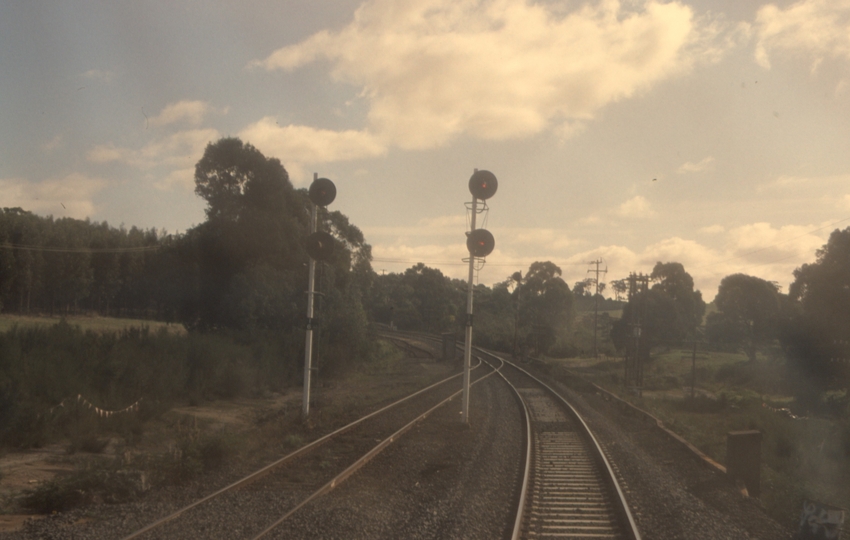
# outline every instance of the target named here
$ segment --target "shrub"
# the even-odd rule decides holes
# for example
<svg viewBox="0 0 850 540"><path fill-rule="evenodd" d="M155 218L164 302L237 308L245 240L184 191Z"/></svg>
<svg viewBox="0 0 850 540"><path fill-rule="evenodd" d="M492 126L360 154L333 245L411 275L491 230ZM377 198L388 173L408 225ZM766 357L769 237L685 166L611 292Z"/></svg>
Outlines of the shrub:
<svg viewBox="0 0 850 540"><path fill-rule="evenodd" d="M129 471L121 469L119 460L106 463L89 463L82 469L68 475L55 478L25 493L21 501L24 507L40 513L48 513L69 510L81 505L97 501L109 503L118 503L132 500L139 496L146 488L143 474L137 471Z"/></svg>

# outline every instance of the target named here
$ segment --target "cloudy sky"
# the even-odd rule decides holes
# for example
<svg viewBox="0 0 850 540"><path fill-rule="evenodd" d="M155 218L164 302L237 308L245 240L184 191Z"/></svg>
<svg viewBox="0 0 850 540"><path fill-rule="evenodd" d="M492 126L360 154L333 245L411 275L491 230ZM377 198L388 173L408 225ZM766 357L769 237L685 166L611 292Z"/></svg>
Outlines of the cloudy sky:
<svg viewBox="0 0 850 540"><path fill-rule="evenodd" d="M609 280L651 270L656 261L681 261L709 300L723 277L737 271L777 281L786 292L795 267L812 260L832 229L850 226L850 0L753 1L533 0L167 0L45 2L38 0L0 3L0 207L18 206L42 215L65 216L178 232L204 221L203 201L194 195L193 169L208 142L234 135L283 162L296 186L306 188L315 172L336 182L338 195L331 208L347 214L372 244L376 271L397 272L421 261L454 277L464 277L467 183L475 168L491 170L500 181L485 221L498 245L479 275L481 283L494 284L538 259L559 263L569 284L586 277L592 260L603 259Z"/></svg>

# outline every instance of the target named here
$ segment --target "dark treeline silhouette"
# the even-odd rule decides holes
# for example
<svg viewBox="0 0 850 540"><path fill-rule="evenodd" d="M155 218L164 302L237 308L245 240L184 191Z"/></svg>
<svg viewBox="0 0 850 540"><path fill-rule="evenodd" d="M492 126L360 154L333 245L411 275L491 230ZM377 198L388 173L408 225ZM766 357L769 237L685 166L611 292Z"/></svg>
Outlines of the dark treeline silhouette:
<svg viewBox="0 0 850 540"><path fill-rule="evenodd" d="M492 287L474 285L474 338L476 345L522 354L550 354L558 356L573 356L581 352L575 346L572 333L575 315L573 293L561 277L562 270L553 262L537 262L531 264L525 275L519 272ZM448 278L442 272L419 263L403 272L374 276L367 297L367 308L374 321L393 325L399 329L440 333L448 332L463 336L467 319L467 281Z"/></svg>
<svg viewBox="0 0 850 540"><path fill-rule="evenodd" d="M154 230L115 228L107 224L68 218L41 217L20 208L1 208L0 213L0 311L11 313L38 313L63 314L89 312L105 315L165 317L169 300L166 289L160 286L167 271L165 251L174 244L175 238Z"/></svg>

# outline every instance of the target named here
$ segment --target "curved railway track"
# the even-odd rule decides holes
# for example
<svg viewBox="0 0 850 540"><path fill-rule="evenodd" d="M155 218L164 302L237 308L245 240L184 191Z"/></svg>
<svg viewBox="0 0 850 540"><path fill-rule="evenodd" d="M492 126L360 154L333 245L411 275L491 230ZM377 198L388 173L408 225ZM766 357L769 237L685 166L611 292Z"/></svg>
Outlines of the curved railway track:
<svg viewBox="0 0 850 540"><path fill-rule="evenodd" d="M522 404L525 413L527 434L526 465L512 539L562 538L569 539L597 538L602 539L641 539L640 534L612 468L601 447L578 412L549 386L520 367L501 359L506 367L498 372L512 388Z"/></svg>
<svg viewBox="0 0 850 540"><path fill-rule="evenodd" d="M206 538L262 538L295 512L316 498L334 488L393 442L407 430L435 410L460 394L458 373L360 418L310 443L266 466L128 535L124 539L149 538L197 537L200 532ZM270 507L268 514L272 512L279 516L256 524L256 515L243 515L232 524L220 524L221 516L226 515L222 508L226 506L256 508L259 503ZM343 450L337 451L349 459L344 463L328 463L327 458L319 456L321 450L333 445ZM419 357L428 349L408 342L404 350ZM474 366L476 383L495 371L475 369L482 366L481 360ZM396 342L405 340L400 336L392 339ZM305 480L303 471L309 471Z"/></svg>
<svg viewBox="0 0 850 540"><path fill-rule="evenodd" d="M477 353L502 363L495 370L513 390L523 408L526 428L525 471L517 505L517 514L511 540L546 538L581 539L619 539L640 540L641 536L613 469L601 446L581 416L567 401L544 382L516 364L482 349L474 348Z"/></svg>

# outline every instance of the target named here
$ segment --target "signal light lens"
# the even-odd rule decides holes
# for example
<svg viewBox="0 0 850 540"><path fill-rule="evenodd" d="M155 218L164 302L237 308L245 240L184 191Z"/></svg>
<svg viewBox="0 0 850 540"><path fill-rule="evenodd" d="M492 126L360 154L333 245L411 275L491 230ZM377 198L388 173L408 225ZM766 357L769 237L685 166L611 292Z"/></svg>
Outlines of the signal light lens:
<svg viewBox="0 0 850 540"><path fill-rule="evenodd" d="M306 246L306 250L310 257L317 261L328 262L332 257L334 250L334 239L329 233L320 231L311 234L307 237Z"/></svg>
<svg viewBox="0 0 850 540"><path fill-rule="evenodd" d="M471 194L477 199L486 200L493 196L497 192L498 184L496 177L492 172L485 170L479 170L472 175L469 182L469 189Z"/></svg>
<svg viewBox="0 0 850 540"><path fill-rule="evenodd" d="M485 257L491 253L495 246L495 241L493 236L487 229L476 229L469 233L467 237L467 246L468 250L473 257Z"/></svg>
<svg viewBox="0 0 850 540"><path fill-rule="evenodd" d="M312 202L318 206L326 206L333 202L336 196L336 189L334 183L330 180L326 178L319 178L314 180L309 189L309 197Z"/></svg>

